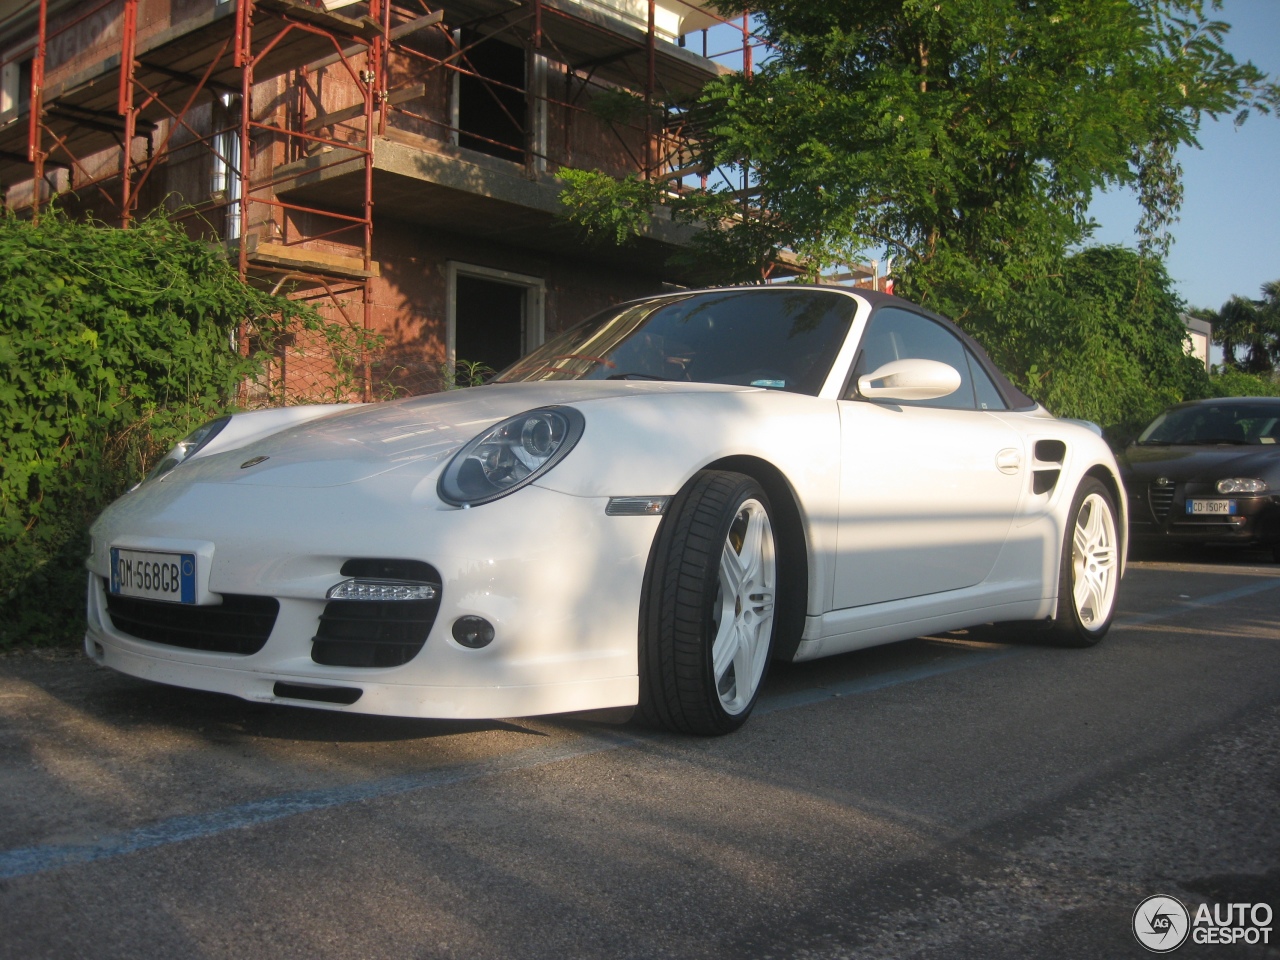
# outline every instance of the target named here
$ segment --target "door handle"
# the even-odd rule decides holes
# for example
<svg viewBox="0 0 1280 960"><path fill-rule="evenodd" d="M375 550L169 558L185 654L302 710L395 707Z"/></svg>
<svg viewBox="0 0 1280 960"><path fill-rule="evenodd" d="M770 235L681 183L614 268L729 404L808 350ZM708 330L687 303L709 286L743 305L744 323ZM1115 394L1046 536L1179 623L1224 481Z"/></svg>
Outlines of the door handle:
<svg viewBox="0 0 1280 960"><path fill-rule="evenodd" d="M1020 451L1014 448L1007 448L1000 451L996 457L996 464L1001 473L1012 475L1017 473L1020 469L1022 462L1022 456Z"/></svg>

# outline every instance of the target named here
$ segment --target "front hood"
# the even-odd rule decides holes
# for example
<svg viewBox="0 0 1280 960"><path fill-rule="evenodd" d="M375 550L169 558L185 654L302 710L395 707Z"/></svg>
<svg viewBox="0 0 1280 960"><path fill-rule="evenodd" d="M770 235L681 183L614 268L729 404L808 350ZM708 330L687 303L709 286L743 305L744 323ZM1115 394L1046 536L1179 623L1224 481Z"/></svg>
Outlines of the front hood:
<svg viewBox="0 0 1280 960"><path fill-rule="evenodd" d="M415 463L429 471L448 459L454 452L490 425L533 408L558 404L579 405L628 397L691 393L760 392L759 388L722 385L647 381L564 381L543 383L497 384L355 407L295 426L226 452L212 453L178 466L158 483L213 482L274 486L323 487L352 483Z"/></svg>
<svg viewBox="0 0 1280 960"><path fill-rule="evenodd" d="M1260 477L1265 473L1280 470L1280 448L1272 445L1259 447L1187 445L1161 446L1146 446L1130 445L1119 459L1122 470L1129 478L1138 482L1148 482L1161 476L1177 482L1216 479L1229 476Z"/></svg>

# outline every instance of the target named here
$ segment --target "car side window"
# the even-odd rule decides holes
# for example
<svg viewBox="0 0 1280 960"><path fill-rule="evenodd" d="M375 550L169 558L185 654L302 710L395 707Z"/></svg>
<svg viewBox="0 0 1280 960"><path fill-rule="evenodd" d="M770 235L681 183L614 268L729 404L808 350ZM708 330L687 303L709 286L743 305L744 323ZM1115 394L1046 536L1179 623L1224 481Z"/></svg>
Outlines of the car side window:
<svg viewBox="0 0 1280 960"><path fill-rule="evenodd" d="M961 341L943 326L930 319L902 309L888 306L878 309L870 320L863 338L852 378L846 393L846 399L857 397L857 379L874 371L884 364L901 359L927 359L945 363L957 371L961 378L960 387L950 395L930 400L892 402L904 405L954 409L976 409L974 377L968 352ZM983 409L1003 409L1004 405L990 380L979 368L984 384L982 388L999 402L999 408L984 396L988 404Z"/></svg>

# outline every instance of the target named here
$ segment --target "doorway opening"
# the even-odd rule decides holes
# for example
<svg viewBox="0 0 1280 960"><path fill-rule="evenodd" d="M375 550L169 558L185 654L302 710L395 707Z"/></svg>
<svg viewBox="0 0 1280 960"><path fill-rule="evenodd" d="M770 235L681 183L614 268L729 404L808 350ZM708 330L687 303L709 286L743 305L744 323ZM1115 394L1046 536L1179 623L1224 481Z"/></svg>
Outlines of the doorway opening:
<svg viewBox="0 0 1280 960"><path fill-rule="evenodd" d="M451 365L464 361L471 364L480 363L499 372L542 343L544 322L543 316L544 282L540 279L482 267L450 263L448 296L449 360Z"/></svg>

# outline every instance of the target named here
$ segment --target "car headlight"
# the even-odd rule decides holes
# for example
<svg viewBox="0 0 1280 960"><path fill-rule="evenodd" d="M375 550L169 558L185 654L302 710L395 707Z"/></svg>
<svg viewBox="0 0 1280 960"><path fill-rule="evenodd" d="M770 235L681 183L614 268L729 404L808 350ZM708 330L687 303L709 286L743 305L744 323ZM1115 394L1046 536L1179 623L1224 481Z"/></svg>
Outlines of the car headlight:
<svg viewBox="0 0 1280 960"><path fill-rule="evenodd" d="M144 482L159 478L187 459L193 456L215 438L230 422L231 416L227 415L209 422L196 429L176 445L153 469Z"/></svg>
<svg viewBox="0 0 1280 960"><path fill-rule="evenodd" d="M1267 491L1267 484L1261 480L1250 478L1230 478L1219 480L1216 485L1218 493L1224 494L1239 493L1261 493Z"/></svg>
<svg viewBox="0 0 1280 960"><path fill-rule="evenodd" d="M492 501L514 492L548 471L569 453L582 435L585 425L583 415L571 407L549 406L528 411L499 423L471 441L458 452L443 471L438 484L438 494L444 502L457 506L474 506Z"/></svg>

